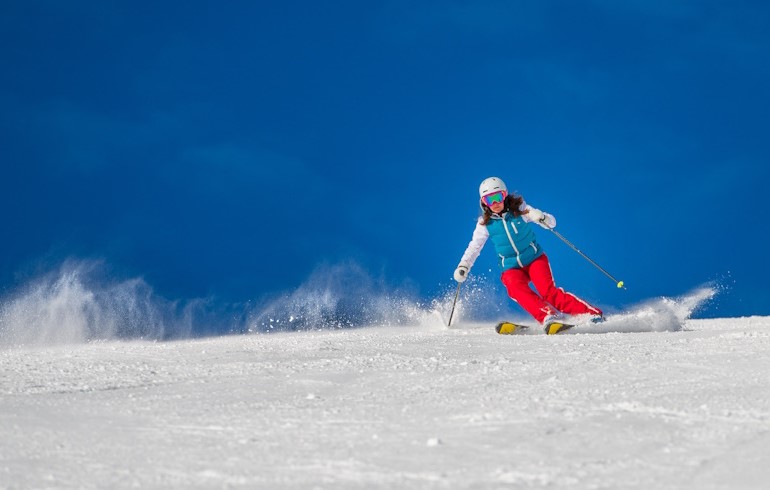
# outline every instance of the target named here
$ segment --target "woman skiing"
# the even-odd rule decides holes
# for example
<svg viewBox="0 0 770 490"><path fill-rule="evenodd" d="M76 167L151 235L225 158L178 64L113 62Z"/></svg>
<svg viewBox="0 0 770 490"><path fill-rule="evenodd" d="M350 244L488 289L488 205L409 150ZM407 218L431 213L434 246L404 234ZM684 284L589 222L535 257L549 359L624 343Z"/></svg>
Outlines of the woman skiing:
<svg viewBox="0 0 770 490"><path fill-rule="evenodd" d="M559 312L571 315L591 314L594 321L602 321L602 311L574 295L556 287L548 259L542 248L537 242L531 223L535 223L547 229L553 228L557 225L554 217L526 204L521 196L508 193L506 185L499 177L489 177L482 182L479 189L482 213L478 221L471 240L454 274L456 282L464 282L470 270L488 239L492 241L502 269L501 281L505 286L509 296L545 327L546 332L550 334L556 333L564 326ZM529 287L531 281L539 295Z"/></svg>

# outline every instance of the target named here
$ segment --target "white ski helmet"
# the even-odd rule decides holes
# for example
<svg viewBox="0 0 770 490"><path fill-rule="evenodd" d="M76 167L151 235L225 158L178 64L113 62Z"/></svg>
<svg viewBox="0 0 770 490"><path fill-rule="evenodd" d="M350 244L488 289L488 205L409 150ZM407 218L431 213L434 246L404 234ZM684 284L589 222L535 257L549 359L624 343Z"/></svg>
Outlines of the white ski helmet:
<svg viewBox="0 0 770 490"><path fill-rule="evenodd" d="M480 199L487 195L499 191L505 191L507 194L507 186L500 178L496 177L489 177L482 182L479 188Z"/></svg>

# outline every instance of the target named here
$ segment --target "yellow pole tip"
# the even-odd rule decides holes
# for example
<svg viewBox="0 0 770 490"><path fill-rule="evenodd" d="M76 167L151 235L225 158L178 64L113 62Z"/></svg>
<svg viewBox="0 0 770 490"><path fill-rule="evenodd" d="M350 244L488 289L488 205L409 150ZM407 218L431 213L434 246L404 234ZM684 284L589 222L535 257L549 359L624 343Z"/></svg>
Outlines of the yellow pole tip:
<svg viewBox="0 0 770 490"><path fill-rule="evenodd" d="M619 281L617 284L618 289L619 288L623 288L624 287L624 283L623 281Z"/></svg>

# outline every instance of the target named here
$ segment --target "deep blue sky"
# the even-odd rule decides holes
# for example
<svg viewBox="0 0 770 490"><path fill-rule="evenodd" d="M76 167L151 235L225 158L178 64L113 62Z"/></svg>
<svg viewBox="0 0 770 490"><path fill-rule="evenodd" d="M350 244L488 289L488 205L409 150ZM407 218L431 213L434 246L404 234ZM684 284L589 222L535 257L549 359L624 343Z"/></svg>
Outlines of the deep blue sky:
<svg viewBox="0 0 770 490"><path fill-rule="evenodd" d="M107 2L11 0L0 4L0 139L2 224L0 283L10 292L32 272L71 258L102 258L120 275L141 276L165 298L213 297L240 302L298 286L319 264L355 261L396 288L405 283L427 298L446 287L473 230L479 181L495 174L534 205L557 216L559 231L629 286L624 292L543 229L539 234L552 262L558 283L604 306L620 306L660 295L678 295L713 279L730 288L709 313L713 316L769 314L767 185L770 180L770 5L761 1L588 1L584 2L444 1ZM490 244L473 272L497 277Z"/></svg>

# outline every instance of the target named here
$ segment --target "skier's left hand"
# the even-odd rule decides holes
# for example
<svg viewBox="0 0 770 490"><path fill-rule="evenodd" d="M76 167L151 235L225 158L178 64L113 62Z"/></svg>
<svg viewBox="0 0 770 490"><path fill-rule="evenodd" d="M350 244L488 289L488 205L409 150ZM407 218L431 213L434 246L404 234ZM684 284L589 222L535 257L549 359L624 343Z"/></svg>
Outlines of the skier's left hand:
<svg viewBox="0 0 770 490"><path fill-rule="evenodd" d="M556 220L553 216L538 209L534 208L529 208L527 215L529 219L544 228L549 229L555 228L556 224Z"/></svg>
<svg viewBox="0 0 770 490"><path fill-rule="evenodd" d="M530 220L539 224L541 223L541 222L545 217L545 213L544 213L538 209L534 208L530 208L527 214Z"/></svg>

